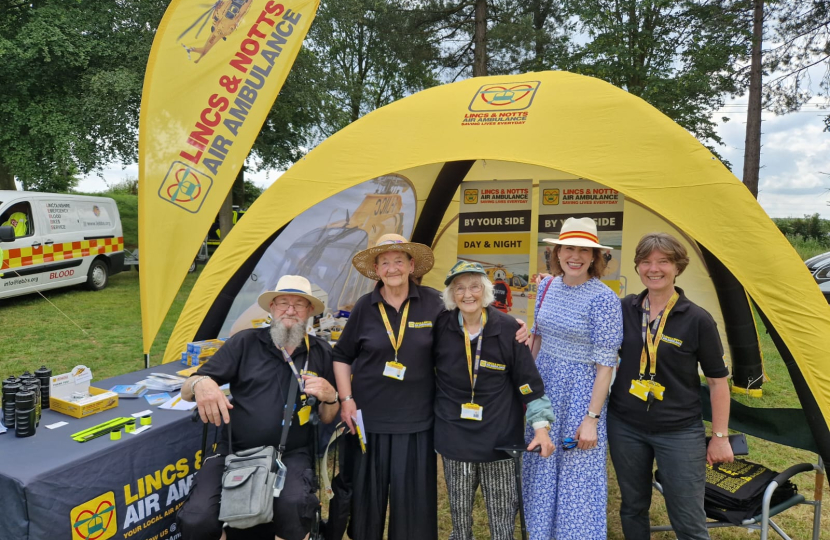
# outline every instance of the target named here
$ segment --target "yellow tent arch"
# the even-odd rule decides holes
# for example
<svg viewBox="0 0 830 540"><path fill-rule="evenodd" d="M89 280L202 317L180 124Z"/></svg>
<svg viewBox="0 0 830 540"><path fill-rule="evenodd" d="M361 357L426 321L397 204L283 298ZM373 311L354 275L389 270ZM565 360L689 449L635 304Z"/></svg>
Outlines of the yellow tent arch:
<svg viewBox="0 0 830 540"><path fill-rule="evenodd" d="M412 239L434 246L438 263L423 282L437 287L455 257L455 228L452 222L458 210L457 193L462 181L489 179L588 179L619 191L645 221L682 236L698 254L698 259L716 263L736 279L764 315L775 334L823 457L830 457L830 439L826 420L830 415L830 369L826 341L830 333L830 310L800 258L747 190L703 145L657 110L640 99L599 80L562 72L546 72L471 79L426 90L377 110L330 137L292 167L258 199L212 257L192 291L167 346L164 361L176 361L188 340L208 337L204 323L211 309L217 309L224 289L251 258L291 220L322 201L370 179L396 173L408 179L417 195L417 210ZM520 110L501 118L488 94L496 88L513 94ZM624 231L635 238L629 250L649 225ZM633 253L623 252L623 261L632 261ZM702 288L700 295L715 294ZM711 302L698 302L710 309Z"/></svg>

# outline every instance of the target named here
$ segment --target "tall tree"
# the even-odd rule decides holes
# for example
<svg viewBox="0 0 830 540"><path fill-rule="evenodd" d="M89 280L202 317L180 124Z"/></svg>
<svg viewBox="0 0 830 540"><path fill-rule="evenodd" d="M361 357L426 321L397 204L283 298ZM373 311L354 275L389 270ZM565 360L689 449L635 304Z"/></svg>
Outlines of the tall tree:
<svg viewBox="0 0 830 540"><path fill-rule="evenodd" d="M777 21L774 32L776 46L765 52L765 68L775 74L767 84L766 105L776 112L781 113L797 110L815 95L830 99L830 0L787 0L771 5L771 14ZM830 130L830 116L826 116L825 121L828 130ZM816 75L820 78L817 82L812 77Z"/></svg>
<svg viewBox="0 0 830 540"><path fill-rule="evenodd" d="M752 0L753 8L752 37L751 56L749 80L749 102L747 114L747 120L742 181L757 200L760 166L761 138L762 82L762 50L764 18L764 0Z"/></svg>
<svg viewBox="0 0 830 540"><path fill-rule="evenodd" d="M436 47L423 27L417 26L418 20L408 0L323 0L309 34L308 47L317 65L310 88L316 90L321 116L319 134L326 137L376 108L438 83L433 70L437 56Z"/></svg>
<svg viewBox="0 0 830 540"><path fill-rule="evenodd" d="M555 69L568 70L571 66L572 51L571 44L575 32L576 22L570 15L563 0L531 0L515 4L501 4L498 13L488 34L488 48L490 52L490 71L494 73L517 73Z"/></svg>
<svg viewBox="0 0 830 540"><path fill-rule="evenodd" d="M57 178L74 169L84 173L116 159L128 162L135 161L138 112L144 69L155 30L167 4L167 0L101 0L83 3L67 0L11 0L0 7L0 112L0 187L14 188L13 177L20 177L32 182Z"/></svg>
<svg viewBox="0 0 830 540"><path fill-rule="evenodd" d="M494 18L499 16L500 6L496 0L427 0L418 8L419 26L426 29L433 37L440 50L440 67L444 71L443 78L451 81L470 76L482 76L488 74L490 59L487 52L488 39L487 34Z"/></svg>
<svg viewBox="0 0 830 540"><path fill-rule="evenodd" d="M590 39L577 49L575 71L601 78L646 100L688 130L704 143L721 143L712 115L723 103L726 95L742 93L745 78L736 61L748 54L750 27L744 0L576 0L574 12L581 22L580 28Z"/></svg>

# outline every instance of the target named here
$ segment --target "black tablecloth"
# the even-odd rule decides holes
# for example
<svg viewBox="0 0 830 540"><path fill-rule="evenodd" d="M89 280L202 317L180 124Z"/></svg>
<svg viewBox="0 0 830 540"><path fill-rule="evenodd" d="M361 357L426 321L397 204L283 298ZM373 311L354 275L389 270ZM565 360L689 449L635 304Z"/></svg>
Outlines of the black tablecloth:
<svg viewBox="0 0 830 540"><path fill-rule="evenodd" d="M191 412L164 410L153 407L143 398L120 399L118 407L80 420L45 409L36 436L18 439L12 429L0 436L0 540L42 540L175 539L180 536L175 526L175 511L188 493L192 478L200 463L202 424L190 421ZM116 417L124 417L148 409L152 411L152 428L138 435L123 433L121 440L112 440L106 436L83 443L72 441L70 435ZM142 380L152 372L172 373L184 367L177 362L101 381L92 381L92 386L107 389L117 384L129 384ZM64 420L69 424L51 431L44 426Z"/></svg>

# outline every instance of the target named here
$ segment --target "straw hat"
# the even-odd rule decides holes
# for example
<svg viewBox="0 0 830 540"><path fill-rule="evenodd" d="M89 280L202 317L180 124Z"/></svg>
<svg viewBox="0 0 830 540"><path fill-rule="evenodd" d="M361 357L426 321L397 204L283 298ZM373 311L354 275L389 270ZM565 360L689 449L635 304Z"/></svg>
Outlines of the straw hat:
<svg viewBox="0 0 830 540"><path fill-rule="evenodd" d="M374 267L376 258L379 254L391 251L399 251L407 253L416 262L412 277L420 277L427 273L434 266L434 255L431 249L423 244L410 242L403 236L396 234L387 234L380 237L374 247L362 251L356 254L352 261L353 266L363 275L378 282L380 278L376 273Z"/></svg>
<svg viewBox="0 0 830 540"><path fill-rule="evenodd" d="M544 238L543 241L551 244L566 245L606 249L613 249L612 247L600 245L598 241L596 222L592 219L587 217L583 218L574 218L572 217L565 220L560 232L558 239Z"/></svg>
<svg viewBox="0 0 830 540"><path fill-rule="evenodd" d="M323 313L325 307L322 301L320 300L311 293L311 284L305 277L292 275L285 275L280 278L274 290L265 292L259 295L258 300L259 306L266 311L270 312L270 305L273 299L280 296L290 295L303 297L311 303L312 307L311 317Z"/></svg>

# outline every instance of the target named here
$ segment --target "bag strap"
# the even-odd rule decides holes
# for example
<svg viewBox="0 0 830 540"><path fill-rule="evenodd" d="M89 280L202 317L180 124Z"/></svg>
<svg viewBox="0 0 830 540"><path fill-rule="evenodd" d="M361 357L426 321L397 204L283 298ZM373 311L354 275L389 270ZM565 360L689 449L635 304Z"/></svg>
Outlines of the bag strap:
<svg viewBox="0 0 830 540"><path fill-rule="evenodd" d="M542 292L542 295L538 304L535 309L534 316L534 327L538 326L538 312L544 301L545 296L551 284L554 279L553 275ZM533 350L533 345L535 340L536 334L532 333L530 349Z"/></svg>
<svg viewBox="0 0 830 540"><path fill-rule="evenodd" d="M282 424L283 428L282 430L280 444L278 448L278 457L280 460L284 452L292 417L295 410L298 387L298 381L293 377L291 377L288 395L288 398L285 404ZM228 432L228 436L229 454L233 454L232 441L232 422L227 422Z"/></svg>
<svg viewBox="0 0 830 540"><path fill-rule="evenodd" d="M298 389L298 383L297 378L291 377L288 398L285 404L283 417L281 438L279 447L278 448L278 459L280 459L284 453L292 417L296 407L296 400Z"/></svg>
<svg viewBox="0 0 830 540"><path fill-rule="evenodd" d="M342 422L335 429L330 438L323 455L321 466L322 483L324 492L327 499L332 499L334 495L333 491L331 487L331 483L328 472L328 454L331 447L340 435L342 435L346 428Z"/></svg>

